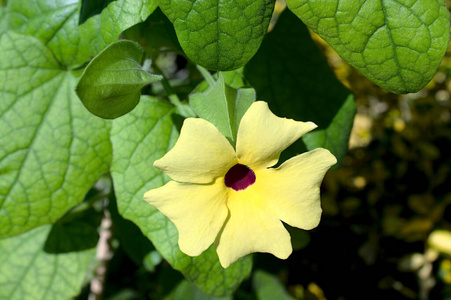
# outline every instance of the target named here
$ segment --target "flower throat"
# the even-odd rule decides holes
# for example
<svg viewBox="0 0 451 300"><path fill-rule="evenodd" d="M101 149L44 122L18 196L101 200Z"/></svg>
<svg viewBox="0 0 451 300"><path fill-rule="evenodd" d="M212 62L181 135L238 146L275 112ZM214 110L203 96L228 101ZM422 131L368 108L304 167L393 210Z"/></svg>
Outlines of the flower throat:
<svg viewBox="0 0 451 300"><path fill-rule="evenodd" d="M226 173L224 181L226 186L235 190L236 191L244 190L245 189L256 181L256 177L254 172L248 167L240 164L236 164Z"/></svg>

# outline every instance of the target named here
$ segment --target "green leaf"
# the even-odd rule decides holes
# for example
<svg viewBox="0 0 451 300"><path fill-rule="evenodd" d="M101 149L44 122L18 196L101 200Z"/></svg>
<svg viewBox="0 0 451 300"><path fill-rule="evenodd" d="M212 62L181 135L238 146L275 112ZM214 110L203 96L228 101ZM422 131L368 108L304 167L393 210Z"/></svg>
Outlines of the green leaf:
<svg viewBox="0 0 451 300"><path fill-rule="evenodd" d="M82 63L89 58L89 53L86 53L85 49L79 48L80 38L77 27L78 25L78 0L64 0L60 1L40 0L35 1L21 0L8 0L9 16L9 29L12 30L34 36L39 39L50 49L61 64L69 66Z"/></svg>
<svg viewBox="0 0 451 300"><path fill-rule="evenodd" d="M137 43L125 40L121 40L113 43L96 56L85 69L77 86L76 91L82 102L89 111L95 115L107 119L113 119L121 116L129 112L138 104L141 93L141 88L151 83L162 79L162 76L150 74L144 71L139 63L142 58L143 52L141 48Z"/></svg>
<svg viewBox="0 0 451 300"><path fill-rule="evenodd" d="M0 240L0 287L0 299L18 300L39 299L68 299L74 297L80 292L82 283L90 262L95 257L95 248L90 248L85 250L55 253L49 253L43 248L52 226L45 225L20 235ZM65 242L72 238L68 231L65 236L59 235L59 238L64 238Z"/></svg>
<svg viewBox="0 0 451 300"><path fill-rule="evenodd" d="M256 53L267 30L273 9L275 1L260 0L254 1L239 0L235 1L229 1L209 0L205 1L195 0L160 0L159 4L161 9L173 24L175 28L180 44L188 57L196 63L210 70L230 70L238 68L246 64L251 57Z"/></svg>
<svg viewBox="0 0 451 300"><path fill-rule="evenodd" d="M296 251L305 248L310 242L310 234L307 232L298 228L289 226L290 225L284 224L285 227L289 233L290 233L292 246L294 251Z"/></svg>
<svg viewBox="0 0 451 300"><path fill-rule="evenodd" d="M300 121L313 121L319 127L302 138L308 151L319 147L328 148L339 160L339 165L347 150L349 137L356 109L355 102L352 94L337 80L320 52L311 39L307 29L288 9L280 17L273 32L267 35L259 51L245 67L245 76L256 90L258 98L267 101L271 110L277 115L294 119ZM290 146L292 154L302 152L304 147L300 141Z"/></svg>
<svg viewBox="0 0 451 300"><path fill-rule="evenodd" d="M242 259L225 270L220 266L218 258L213 246L197 257L190 257L182 253L178 247L178 233L176 227L162 214L155 208L144 201L143 196L148 190L162 186L169 178L153 166L154 161L162 157L175 143L178 137L178 129L174 124L179 123L181 117L175 114L176 108L171 105L155 98L143 97L137 107L129 114L113 121L111 136L114 154L111 171L118 203L118 210L124 217L133 221L152 242L157 249L169 263L197 285L204 291L215 296L230 295L239 284L249 273L251 269L251 260L249 256Z"/></svg>
<svg viewBox="0 0 451 300"><path fill-rule="evenodd" d="M238 128L242 117L247 110L256 98L255 90L251 88L245 88L235 89L226 84L222 73L219 73L218 79L213 86L205 92L192 94L189 99L190 105L199 116L216 126L221 133L235 146Z"/></svg>
<svg viewBox="0 0 451 300"><path fill-rule="evenodd" d="M165 298L165 300L232 300L232 296L218 297L210 296L198 288L197 286L186 280L182 280L168 297Z"/></svg>
<svg viewBox="0 0 451 300"><path fill-rule="evenodd" d="M389 0L336 0L324 1L302 0L287 0L288 7L308 26L325 40L347 61L364 75L382 87L392 92L401 93L416 92L425 86L432 78L443 57L448 46L449 38L449 13L443 0L401 0L397 1Z"/></svg>
<svg viewBox="0 0 451 300"><path fill-rule="evenodd" d="M108 172L111 156L111 145L109 139L109 124L87 112L78 99L74 91L76 79L71 73L61 70L48 48L40 41L30 36L8 32L0 37L0 75L2 79L0 87L0 126L1 130L0 149L0 221L0 237L13 236L41 225L54 222L70 208L81 202L89 189L103 173Z"/></svg>
<svg viewBox="0 0 451 300"><path fill-rule="evenodd" d="M34 36L42 41L53 53L59 62L65 66L79 66L95 55L110 43L117 40L121 32L135 24L146 19L156 7L155 1L135 0L119 0L111 2L100 14L93 17L79 27L79 10L80 6L78 0L62 0L58 1L44 0L29 1L25 0L9 0L8 4L9 14L9 29Z"/></svg>
<svg viewBox="0 0 451 300"><path fill-rule="evenodd" d="M112 42L118 40L120 33L136 24L143 22L150 16L157 6L157 0L113 0L106 8L102 10L101 14L96 15L90 18L79 27L80 36L82 36L81 47L86 47L91 55L95 55Z"/></svg>
<svg viewBox="0 0 451 300"><path fill-rule="evenodd" d="M272 300L276 299L281 300L293 300L294 298L288 294L281 283L277 277L271 274L261 270L254 271L253 282L254 288L256 292L257 298L259 300Z"/></svg>
<svg viewBox="0 0 451 300"><path fill-rule="evenodd" d="M0 4L0 36L5 32L7 31L8 18L8 14L6 9L2 6Z"/></svg>

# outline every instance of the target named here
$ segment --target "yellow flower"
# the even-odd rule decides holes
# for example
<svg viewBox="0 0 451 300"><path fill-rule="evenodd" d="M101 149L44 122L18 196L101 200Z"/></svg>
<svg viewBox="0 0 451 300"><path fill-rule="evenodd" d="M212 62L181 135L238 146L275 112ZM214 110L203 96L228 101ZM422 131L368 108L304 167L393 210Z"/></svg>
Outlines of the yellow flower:
<svg viewBox="0 0 451 300"><path fill-rule="evenodd" d="M317 127L313 122L299 122L289 119L277 117L270 111L266 102L259 101L252 104L241 120L237 135L236 151L224 136L210 123L200 118L189 118L185 120L177 143L164 157L153 164L174 180L159 188L147 192L144 196L145 201L156 207L174 223L179 233L179 246L182 252L190 256L198 256L214 242L221 265L225 268L243 256L255 252L267 252L285 260L292 252L290 235L284 227L282 221L294 227L308 230L317 226L322 212L320 204L320 184L327 170L336 163L336 159L328 150L320 148L293 157L276 168L269 168L277 164L281 152L303 135Z"/></svg>

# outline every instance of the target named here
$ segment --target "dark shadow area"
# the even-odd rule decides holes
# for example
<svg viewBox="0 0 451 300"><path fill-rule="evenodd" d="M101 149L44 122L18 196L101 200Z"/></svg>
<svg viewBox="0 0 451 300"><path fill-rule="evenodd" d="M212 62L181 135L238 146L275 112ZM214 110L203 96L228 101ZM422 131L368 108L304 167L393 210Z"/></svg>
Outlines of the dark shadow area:
<svg viewBox="0 0 451 300"><path fill-rule="evenodd" d="M79 19L79 25L83 24L85 22L91 17L93 16L101 13L103 9L107 7L111 2L115 1L117 0L82 0Z"/></svg>
<svg viewBox="0 0 451 300"><path fill-rule="evenodd" d="M99 237L98 230L102 217L102 213L96 210L92 207L87 207L86 209L71 211L54 224L49 234L44 246L44 252L55 254L86 250L96 247Z"/></svg>
<svg viewBox="0 0 451 300"><path fill-rule="evenodd" d="M109 204L109 209L113 223L113 229L114 235L119 241L122 247L128 256L133 260L135 264L139 265L143 263L145 256L155 249L154 247L148 238L146 238L142 232L136 224L128 220L123 218L118 212L116 200L110 199Z"/></svg>

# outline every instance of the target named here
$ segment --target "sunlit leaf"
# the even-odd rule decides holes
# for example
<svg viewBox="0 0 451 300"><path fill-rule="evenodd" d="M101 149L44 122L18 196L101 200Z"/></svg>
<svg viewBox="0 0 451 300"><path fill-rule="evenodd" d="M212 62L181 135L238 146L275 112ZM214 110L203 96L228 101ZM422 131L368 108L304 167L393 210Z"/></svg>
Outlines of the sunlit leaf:
<svg viewBox="0 0 451 300"><path fill-rule="evenodd" d="M174 25L180 43L187 56L198 64L210 70L229 70L241 67L255 54L259 47L263 37L267 30L275 2L262 0L252 1L241 0L220 2L216 0L201 1L197 0L181 1L161 0L158 5Z"/></svg>
<svg viewBox="0 0 451 300"><path fill-rule="evenodd" d="M2 80L0 86L0 128L1 132L0 147L0 224L0 236L4 237L18 234L40 225L53 222L63 215L68 209L81 202L87 192L102 174L108 171L111 158L111 147L109 139L109 124L87 112L76 96L74 89L77 80L71 73L61 70L48 48L40 41L30 36L7 32L0 38L0 76Z"/></svg>
<svg viewBox="0 0 451 300"><path fill-rule="evenodd" d="M68 299L74 297L80 292L82 283L88 268L90 261L94 258L96 241L89 238L93 232L95 239L97 234L96 226L92 227L84 224L82 220L78 220L73 226L68 223L53 225L44 225L17 236L0 240L0 287L0 299L18 300L35 299ZM73 243L74 239L89 243L94 245L83 249ZM61 248L61 244L66 245L72 245L72 247L65 247ZM95 221L88 218L88 222ZM82 224L82 228L77 228Z"/></svg>
<svg viewBox="0 0 451 300"><path fill-rule="evenodd" d="M342 57L363 74L380 86L390 91L398 93L416 92L425 86L433 77L447 49L449 40L449 13L443 0L424 0L420 1L410 0L333 0L325 1L303 0L287 0L288 7L308 26L328 42Z"/></svg>
<svg viewBox="0 0 451 300"><path fill-rule="evenodd" d="M200 117L208 121L217 127L220 132L234 145L236 142L236 137L241 118L250 106L256 99L256 94L254 89L250 88L243 88L235 89L226 84L223 75L220 73L218 78L214 85L205 92L192 94L189 99L190 105Z"/></svg>
<svg viewBox="0 0 451 300"><path fill-rule="evenodd" d="M428 239L428 243L432 248L436 249L436 250L451 256L451 232L446 230L435 230L429 235Z"/></svg>
<svg viewBox="0 0 451 300"><path fill-rule="evenodd" d="M117 0L112 2L99 14L91 18L79 27L79 15L80 5L78 0L61 0L57 1L45 0L30 1L26 0L9 0L8 4L9 14L9 29L34 36L39 39L53 52L59 63L65 66L78 66L86 62L110 43L117 40L121 32L135 24L146 19L156 7L155 1L139 0Z"/></svg>

